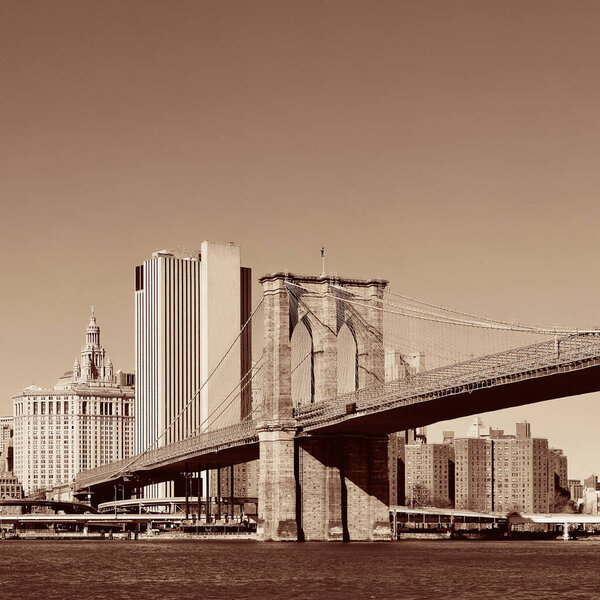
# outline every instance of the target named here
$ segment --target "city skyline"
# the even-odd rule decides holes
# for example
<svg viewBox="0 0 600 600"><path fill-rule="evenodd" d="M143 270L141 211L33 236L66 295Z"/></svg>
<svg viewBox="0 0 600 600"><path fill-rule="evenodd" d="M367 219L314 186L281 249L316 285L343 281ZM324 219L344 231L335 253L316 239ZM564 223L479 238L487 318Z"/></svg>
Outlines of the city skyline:
<svg viewBox="0 0 600 600"><path fill-rule="evenodd" d="M4 212L0 233L0 272L2 276L0 414L12 413L11 397L31 383L48 387L71 361L91 305L96 305L113 361L127 371L134 367L133 269L157 249L197 248L202 240L236 241L254 278L278 270L320 274L320 247L326 246L326 271L352 277L384 277L395 291L477 314L544 325L593 326L599 323L596 234L598 174L593 160L600 150L595 117L600 94L595 75L597 4L582 2L576 11L557 1L490 6L468 1L460 18L447 6L358 4L351 12L335 1L307 12L260 2L251 10L245 5L166 8L164 3L106 3L84 11L76 2L63 2L63 10L21 3L3 8L4 57L2 113L5 119L0 183ZM507 410L483 418L500 429L524 418L570 456L570 477L581 478L598 471L594 424L599 415L598 393ZM465 428L462 422L431 425L428 432Z"/></svg>

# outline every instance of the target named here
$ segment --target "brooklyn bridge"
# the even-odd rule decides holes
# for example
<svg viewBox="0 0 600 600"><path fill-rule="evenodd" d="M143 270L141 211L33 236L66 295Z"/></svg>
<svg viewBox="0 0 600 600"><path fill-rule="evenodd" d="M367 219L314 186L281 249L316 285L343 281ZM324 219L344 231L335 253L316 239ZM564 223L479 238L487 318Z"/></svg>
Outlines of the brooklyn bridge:
<svg viewBox="0 0 600 600"><path fill-rule="evenodd" d="M76 494L90 493L97 499L109 499L117 485L124 491L179 478L185 473L228 467L259 459L258 510L258 537L263 540L390 540L388 466L388 434L454 418L600 390L600 331L536 326L487 318L420 301L389 290L387 281L379 279L362 280L329 276L305 276L280 272L261 277L262 298L220 362L166 429L176 428L205 387L218 401L193 434L172 444L158 438L148 449L130 458L80 473L74 484ZM245 372L232 370L233 358L243 346L256 360L245 360ZM224 422L223 416L242 397L247 409L235 422Z"/></svg>

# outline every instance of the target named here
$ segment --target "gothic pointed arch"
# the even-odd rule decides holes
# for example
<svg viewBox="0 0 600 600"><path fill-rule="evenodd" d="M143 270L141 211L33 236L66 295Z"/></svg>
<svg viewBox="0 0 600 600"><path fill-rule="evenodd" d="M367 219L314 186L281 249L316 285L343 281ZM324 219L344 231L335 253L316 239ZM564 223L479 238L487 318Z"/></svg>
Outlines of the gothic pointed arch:
<svg viewBox="0 0 600 600"><path fill-rule="evenodd" d="M296 324L293 330L290 342L291 348L291 389L292 403L293 407L314 403L313 347L313 341L310 324L306 318L302 318Z"/></svg>
<svg viewBox="0 0 600 600"><path fill-rule="evenodd" d="M345 322L338 331L337 338L337 387L338 395L355 391L358 387L358 346L355 333L351 322Z"/></svg>

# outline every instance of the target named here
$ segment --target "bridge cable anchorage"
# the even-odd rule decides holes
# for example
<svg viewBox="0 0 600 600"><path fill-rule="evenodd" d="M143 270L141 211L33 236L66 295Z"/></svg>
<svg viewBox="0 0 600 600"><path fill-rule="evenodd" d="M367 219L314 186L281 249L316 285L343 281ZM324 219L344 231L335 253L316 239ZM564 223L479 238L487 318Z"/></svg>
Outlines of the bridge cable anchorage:
<svg viewBox="0 0 600 600"><path fill-rule="evenodd" d="M131 461L120 472L128 470L147 453L152 450L158 443L178 422L190 406L197 398L202 391L223 364L225 360L240 339L246 327L250 326L253 318L263 303L263 297L258 304L242 327L233 341L216 365L212 370L207 378L190 398L159 436L147 447L141 452L133 456ZM205 420L212 415L206 415ZM213 410L216 410L221 406L219 405ZM242 377L243 381L247 374ZM252 372L252 366L249 372Z"/></svg>

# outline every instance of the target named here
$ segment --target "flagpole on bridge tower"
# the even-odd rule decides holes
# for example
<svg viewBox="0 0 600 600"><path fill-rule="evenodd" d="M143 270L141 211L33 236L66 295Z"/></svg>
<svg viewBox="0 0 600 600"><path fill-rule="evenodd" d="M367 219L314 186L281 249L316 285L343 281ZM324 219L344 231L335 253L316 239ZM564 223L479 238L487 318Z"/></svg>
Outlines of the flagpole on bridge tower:
<svg viewBox="0 0 600 600"><path fill-rule="evenodd" d="M321 249L322 267L322 271L321 276L324 277L325 275L325 248L323 245Z"/></svg>

